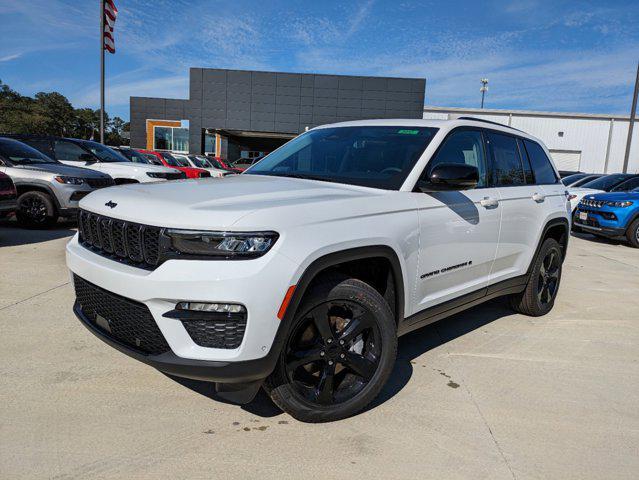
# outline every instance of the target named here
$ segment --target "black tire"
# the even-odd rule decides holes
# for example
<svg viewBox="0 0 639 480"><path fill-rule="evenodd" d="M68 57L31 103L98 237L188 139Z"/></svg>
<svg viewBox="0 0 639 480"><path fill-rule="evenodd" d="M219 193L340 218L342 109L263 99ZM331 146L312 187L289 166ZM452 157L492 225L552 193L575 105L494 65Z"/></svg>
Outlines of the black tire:
<svg viewBox="0 0 639 480"><path fill-rule="evenodd" d="M18 207L16 213L17 220L20 225L26 228L48 228L55 224L58 219L59 215L53 200L49 194L38 191L28 191L19 196L18 201Z"/></svg>
<svg viewBox="0 0 639 480"><path fill-rule="evenodd" d="M363 410L380 393L393 369L397 352L397 331L394 316L387 302L377 291L364 282L341 275L328 275L315 283L305 295L298 309L287 340L274 371L265 383L264 388L278 407L300 421L316 423L339 420L353 415Z"/></svg>
<svg viewBox="0 0 639 480"><path fill-rule="evenodd" d="M563 260L561 247L556 240L549 238L544 241L535 259L528 282L524 291L510 296L511 307L517 312L530 316L542 316L549 312L553 307L560 284Z"/></svg>
<svg viewBox="0 0 639 480"><path fill-rule="evenodd" d="M636 218L630 225L626 231L626 237L630 245L635 248L639 248L639 218Z"/></svg>

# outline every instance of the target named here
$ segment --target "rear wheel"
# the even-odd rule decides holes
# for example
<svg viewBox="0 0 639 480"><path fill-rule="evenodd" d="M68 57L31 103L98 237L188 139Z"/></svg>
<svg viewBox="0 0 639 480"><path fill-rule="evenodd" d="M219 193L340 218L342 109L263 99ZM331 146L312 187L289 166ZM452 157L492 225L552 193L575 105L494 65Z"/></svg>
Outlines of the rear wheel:
<svg viewBox="0 0 639 480"><path fill-rule="evenodd" d="M626 237L631 246L635 248L639 248L639 218L631 223L626 232Z"/></svg>
<svg viewBox="0 0 639 480"><path fill-rule="evenodd" d="M299 420L309 422L322 422L338 420L356 414L367 406L379 393L388 379L395 361L397 348L397 333L393 315L386 301L376 290L362 281L340 276L329 276L312 288L303 300L276 368L265 384L265 388L275 403L283 410Z"/></svg>
<svg viewBox="0 0 639 480"><path fill-rule="evenodd" d="M38 191L30 191L22 194L18 199L18 207L16 213L17 221L23 226L27 228L46 228L52 226L57 220L59 216L58 212L51 197L46 193Z"/></svg>
<svg viewBox="0 0 639 480"><path fill-rule="evenodd" d="M539 316L544 315L552 309L559 287L563 262L561 246L556 240L549 238L544 241L535 259L529 279L525 289L522 293L510 296L510 302L513 309L520 313L531 316Z"/></svg>

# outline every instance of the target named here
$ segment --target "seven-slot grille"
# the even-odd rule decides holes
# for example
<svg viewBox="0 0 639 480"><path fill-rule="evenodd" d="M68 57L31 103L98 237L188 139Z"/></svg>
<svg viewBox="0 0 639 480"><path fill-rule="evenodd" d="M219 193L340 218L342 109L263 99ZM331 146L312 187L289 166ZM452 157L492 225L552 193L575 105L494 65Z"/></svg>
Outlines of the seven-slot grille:
<svg viewBox="0 0 639 480"><path fill-rule="evenodd" d="M161 228L133 223L104 216L81 210L78 218L79 240L84 247L100 255L134 266L150 270L158 266L160 257L160 238Z"/></svg>
<svg viewBox="0 0 639 480"><path fill-rule="evenodd" d="M86 178L85 180L88 185L93 188L96 189L107 187L115 185L114 179L110 178Z"/></svg>
<svg viewBox="0 0 639 480"><path fill-rule="evenodd" d="M605 205L604 201L595 200L583 199L580 203L584 206L597 208L601 208Z"/></svg>
<svg viewBox="0 0 639 480"><path fill-rule="evenodd" d="M146 354L158 355L170 351L169 346L147 307L143 304L102 289L74 274L73 278L77 302L80 306L84 317L104 334L117 341L133 349Z"/></svg>

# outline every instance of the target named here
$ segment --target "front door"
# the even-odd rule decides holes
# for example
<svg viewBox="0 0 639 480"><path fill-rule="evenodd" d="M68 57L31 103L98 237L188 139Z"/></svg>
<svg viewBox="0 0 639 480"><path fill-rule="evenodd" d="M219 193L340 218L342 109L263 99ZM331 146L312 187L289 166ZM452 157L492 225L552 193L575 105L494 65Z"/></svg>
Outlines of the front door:
<svg viewBox="0 0 639 480"><path fill-rule="evenodd" d="M483 295L483 290L487 287L496 253L500 228L501 208L497 189L489 187L486 158L482 132L478 129L458 128L450 133L428 164L416 188L424 193L415 193L419 210L420 242L419 265L415 291L416 309L413 313L468 293ZM428 181L430 170L439 163L463 163L476 166L480 174L479 184L475 189L459 191L429 192Z"/></svg>

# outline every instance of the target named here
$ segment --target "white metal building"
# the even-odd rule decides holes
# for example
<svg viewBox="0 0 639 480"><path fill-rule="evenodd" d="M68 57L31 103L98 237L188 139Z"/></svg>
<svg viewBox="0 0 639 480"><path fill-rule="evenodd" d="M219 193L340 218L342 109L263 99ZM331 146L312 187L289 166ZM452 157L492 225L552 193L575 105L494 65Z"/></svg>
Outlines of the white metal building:
<svg viewBox="0 0 639 480"><path fill-rule="evenodd" d="M470 109L426 106L424 110L424 119L448 119L464 116L477 117L511 126L524 131L541 139L549 149L559 170L576 170L595 173L614 173L622 171L629 123L629 116L508 110L484 109ZM628 173L639 173L639 122L635 122L628 167Z"/></svg>

